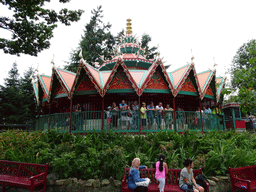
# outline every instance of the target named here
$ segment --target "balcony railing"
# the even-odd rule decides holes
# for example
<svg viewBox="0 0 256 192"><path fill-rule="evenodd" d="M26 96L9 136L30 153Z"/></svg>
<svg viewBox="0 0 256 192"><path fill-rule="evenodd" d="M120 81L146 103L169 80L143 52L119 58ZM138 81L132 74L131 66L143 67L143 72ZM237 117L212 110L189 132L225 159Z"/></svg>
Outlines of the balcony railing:
<svg viewBox="0 0 256 192"><path fill-rule="evenodd" d="M95 131L99 132L103 130L113 130L117 132L157 132L163 130L182 132L186 130L203 131L224 130L224 117L221 115L209 114L192 111L176 111L174 116L174 111L164 111L161 113L158 111L147 111L146 126L140 120L140 111L129 110L125 111L92 111L72 112L70 117L70 113L62 113L40 116L36 121L36 129L39 130L55 129L60 128L63 132L68 131L75 133L82 133Z"/></svg>

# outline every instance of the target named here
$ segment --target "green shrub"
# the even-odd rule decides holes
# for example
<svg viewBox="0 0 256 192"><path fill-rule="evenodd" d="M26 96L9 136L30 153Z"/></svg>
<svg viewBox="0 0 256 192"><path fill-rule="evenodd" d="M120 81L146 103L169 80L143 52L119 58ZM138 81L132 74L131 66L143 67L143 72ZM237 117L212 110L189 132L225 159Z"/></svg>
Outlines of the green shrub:
<svg viewBox="0 0 256 192"><path fill-rule="evenodd" d="M60 178L77 177L78 179L105 178L113 177L120 180L122 178L124 166L130 166L133 159L138 156L141 160L141 164L150 167L154 166L160 153L164 153L166 157L165 161L169 168L183 168L182 162L189 157L194 160L195 168L203 168L205 175L224 175L228 174L228 167L238 167L256 164L256 139L255 134L243 133L238 133L230 131L225 133L216 131L203 134L199 132L187 132L180 134L174 132L162 131L158 133L151 133L144 135L138 135L134 136L117 134L113 131L98 133L89 133L84 136L67 133L63 134L58 130L51 130L47 132L38 132L8 131L0 133L0 159L44 164L49 163L50 167L49 172L58 172Z"/></svg>

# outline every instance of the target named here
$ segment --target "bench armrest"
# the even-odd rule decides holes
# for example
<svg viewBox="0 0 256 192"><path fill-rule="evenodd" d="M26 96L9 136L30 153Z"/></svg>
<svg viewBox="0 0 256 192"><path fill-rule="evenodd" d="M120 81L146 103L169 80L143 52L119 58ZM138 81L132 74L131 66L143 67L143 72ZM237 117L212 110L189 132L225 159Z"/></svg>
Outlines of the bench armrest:
<svg viewBox="0 0 256 192"><path fill-rule="evenodd" d="M233 182L235 182L230 184L234 185L236 182L237 181L246 182L247 186L247 190L248 188L250 191L251 188L251 184L250 186L251 182L252 181L243 179L233 177Z"/></svg>
<svg viewBox="0 0 256 192"><path fill-rule="evenodd" d="M234 177L232 178L235 180L249 183L252 181L248 180L242 179Z"/></svg>
<svg viewBox="0 0 256 192"><path fill-rule="evenodd" d="M126 183L126 174L124 174L124 176L122 180L122 185L125 185Z"/></svg>
<svg viewBox="0 0 256 192"><path fill-rule="evenodd" d="M48 174L45 172L42 173L35 176L32 176L28 179L32 180L39 179L37 178L41 177Z"/></svg>

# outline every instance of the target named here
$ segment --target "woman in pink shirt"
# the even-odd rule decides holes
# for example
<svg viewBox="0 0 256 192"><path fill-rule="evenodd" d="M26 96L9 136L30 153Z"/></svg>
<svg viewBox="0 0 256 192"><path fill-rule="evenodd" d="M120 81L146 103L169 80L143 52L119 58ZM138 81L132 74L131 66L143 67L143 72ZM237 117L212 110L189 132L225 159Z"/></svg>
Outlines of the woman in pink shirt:
<svg viewBox="0 0 256 192"><path fill-rule="evenodd" d="M165 182L165 176L168 172L168 168L166 163L164 162L165 158L164 154L160 154L159 157L159 161L156 162L156 170L155 177L160 183L158 187L159 187L160 192L164 192Z"/></svg>

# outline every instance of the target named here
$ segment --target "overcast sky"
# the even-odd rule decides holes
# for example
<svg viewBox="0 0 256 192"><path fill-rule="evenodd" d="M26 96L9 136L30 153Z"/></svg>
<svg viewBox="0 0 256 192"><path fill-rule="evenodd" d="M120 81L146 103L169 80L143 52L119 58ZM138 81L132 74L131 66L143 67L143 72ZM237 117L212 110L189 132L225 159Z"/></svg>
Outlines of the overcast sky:
<svg viewBox="0 0 256 192"><path fill-rule="evenodd" d="M82 0L73 0L61 7L72 9L83 9L84 11L80 21L69 26L65 26L60 23L54 31L54 36L50 41L51 47L38 54L38 58L26 55L16 56L5 54L0 49L1 66L0 77L0 84L2 84L13 64L16 60L20 75L32 65L36 68L38 62L39 64L39 74L51 75L52 64L50 62L55 54L54 61L56 65L62 67L65 65L64 61L68 61L71 50L77 47L86 24L89 22L92 15L91 10L96 8L101 4L104 16L103 20L105 23L110 22L112 25L111 32L115 35L126 27L126 19L131 18L133 34L140 36L144 33L148 33L152 38L152 46L159 44L159 48L161 55L166 63L172 65L169 71L179 68L189 62L191 57L191 49L194 57L194 61L197 73L213 68L213 57L215 57L215 62L218 64L216 68L218 76L224 76L226 71L230 66L233 57L240 46L249 40L256 39L256 21L255 14L256 0L249 1L221 0L210 1L180 0L179 1L165 0L154 1L134 0L127 1L103 0L86 1ZM0 4L0 15L7 16L9 13L6 7ZM57 10L61 9L60 5L56 0L52 3L46 5ZM0 30L0 37L11 37L7 31Z"/></svg>

